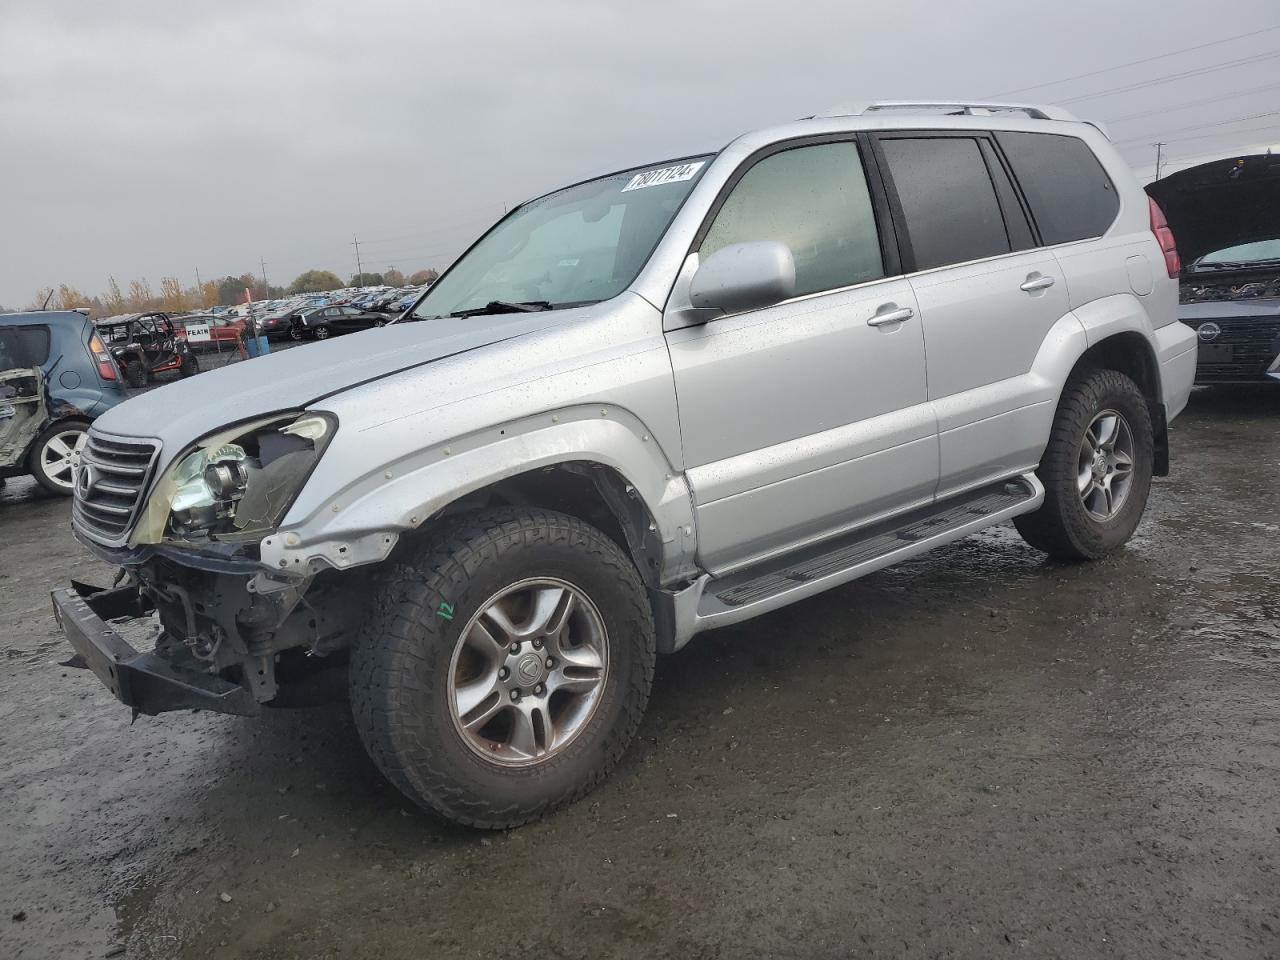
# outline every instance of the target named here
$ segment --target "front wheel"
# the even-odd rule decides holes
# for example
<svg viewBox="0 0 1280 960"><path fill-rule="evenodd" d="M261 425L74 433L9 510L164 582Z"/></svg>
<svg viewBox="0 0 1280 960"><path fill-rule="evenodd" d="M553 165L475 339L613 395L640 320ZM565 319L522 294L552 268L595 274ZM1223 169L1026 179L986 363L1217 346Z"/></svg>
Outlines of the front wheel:
<svg viewBox="0 0 1280 960"><path fill-rule="evenodd" d="M1097 559L1119 548L1130 539L1142 517L1149 494L1154 458L1153 428L1145 398L1133 380L1116 370L1095 369L1079 372L1067 384L1059 404L1046 451L1037 473L1045 488L1045 503L1037 510L1014 519L1018 531L1029 544L1058 558L1073 560Z"/></svg>
<svg viewBox="0 0 1280 960"><path fill-rule="evenodd" d="M188 354L183 360L180 367L180 375L184 378L196 375L200 372L199 363L197 357L193 354Z"/></svg>
<svg viewBox="0 0 1280 960"><path fill-rule="evenodd" d="M320 326L315 328L313 335L315 339L320 340L326 339L330 336L330 332L327 326Z"/></svg>
<svg viewBox="0 0 1280 960"><path fill-rule="evenodd" d="M517 827L583 795L610 771L635 734L648 699L655 661L654 627L645 588L628 556L602 532L574 518L544 510L485 512L457 521L408 559L390 563L364 632L352 649L350 684L356 726L377 767L402 791L419 804L463 824L490 829Z"/></svg>

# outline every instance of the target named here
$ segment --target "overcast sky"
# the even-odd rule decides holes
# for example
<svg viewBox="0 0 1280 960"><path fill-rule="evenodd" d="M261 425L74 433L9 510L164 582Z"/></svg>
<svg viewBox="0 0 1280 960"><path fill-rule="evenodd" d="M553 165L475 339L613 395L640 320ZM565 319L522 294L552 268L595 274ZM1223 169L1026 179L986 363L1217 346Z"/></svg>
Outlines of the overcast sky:
<svg viewBox="0 0 1280 960"><path fill-rule="evenodd" d="M1021 0L822 2L543 0L449 3L300 0L110 0L0 0L0 305L25 306L39 288L64 282L100 294L113 274L125 288L134 277L210 278L265 268L271 283L286 284L308 267L354 273L353 232L361 238L365 269L443 267L510 203L593 174L720 146L740 132L860 99L976 98L1011 93L1013 98L1059 103L1192 70L1201 74L1068 103L1083 117L1110 121L1111 135L1142 176L1150 178L1154 139L1167 140L1172 167L1280 142L1280 28L1276 0L1079 0L1054 4ZM1249 36L1079 79L1046 83L1244 34Z"/></svg>

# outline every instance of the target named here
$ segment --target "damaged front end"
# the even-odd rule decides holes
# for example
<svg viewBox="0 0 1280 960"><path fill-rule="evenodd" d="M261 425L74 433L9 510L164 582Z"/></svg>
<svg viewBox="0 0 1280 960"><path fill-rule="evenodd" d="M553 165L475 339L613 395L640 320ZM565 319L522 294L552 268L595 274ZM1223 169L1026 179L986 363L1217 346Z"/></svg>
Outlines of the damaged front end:
<svg viewBox="0 0 1280 960"><path fill-rule="evenodd" d="M324 699L341 685L347 641L359 611L359 573L314 568L287 572L264 570L260 554L324 450L337 422L325 415L290 412L258 418L216 432L180 452L153 481L150 475L158 457L158 443L91 431L77 478L72 526L77 538L101 559L122 569L116 585L108 590L80 584L52 592L55 614L77 653L73 665L89 667L134 713L156 714L170 710L197 708L244 715L257 713L261 705L295 705ZM129 638L135 638L151 649L139 653Z"/></svg>
<svg viewBox="0 0 1280 960"><path fill-rule="evenodd" d="M191 708L243 715L257 715L262 705L295 706L324 701L340 695L345 667L345 647L359 617L358 604L351 603L353 578L360 574L326 574L263 594L253 588L255 577L195 569L158 556L129 569L116 586L106 589L75 582L52 593L55 616L77 655L67 665L90 668L122 703L146 715ZM154 648L137 650L131 640Z"/></svg>

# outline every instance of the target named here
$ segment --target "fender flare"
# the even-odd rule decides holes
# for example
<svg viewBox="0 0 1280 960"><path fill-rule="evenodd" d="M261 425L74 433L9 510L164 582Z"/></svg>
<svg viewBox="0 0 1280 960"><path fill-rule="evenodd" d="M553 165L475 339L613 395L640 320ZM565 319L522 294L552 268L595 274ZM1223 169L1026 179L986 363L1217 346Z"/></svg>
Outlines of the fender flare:
<svg viewBox="0 0 1280 960"><path fill-rule="evenodd" d="M278 531L259 542L263 566L292 575L310 576L326 568L343 569L384 560L404 532L417 529L455 501L502 480L545 467L569 463L599 464L615 471L625 479L652 518L667 570L688 567L695 552L692 502L687 483L640 420L621 408L580 405L501 424L425 447L394 464L380 465L333 495L305 517L287 516Z"/></svg>

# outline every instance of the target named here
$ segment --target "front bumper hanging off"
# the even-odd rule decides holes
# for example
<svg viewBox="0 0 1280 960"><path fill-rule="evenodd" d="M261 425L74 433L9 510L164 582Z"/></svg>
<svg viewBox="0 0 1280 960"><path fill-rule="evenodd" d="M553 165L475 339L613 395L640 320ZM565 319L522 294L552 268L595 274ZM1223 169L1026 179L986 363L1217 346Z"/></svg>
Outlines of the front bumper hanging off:
<svg viewBox="0 0 1280 960"><path fill-rule="evenodd" d="M90 669L118 700L138 713L153 715L181 709L201 709L250 717L260 712L260 706L246 687L212 674L177 669L154 652L139 653L113 627L109 621L148 616L154 609L133 585L107 590L72 581L71 587L51 591L55 617L77 655L69 665Z"/></svg>

